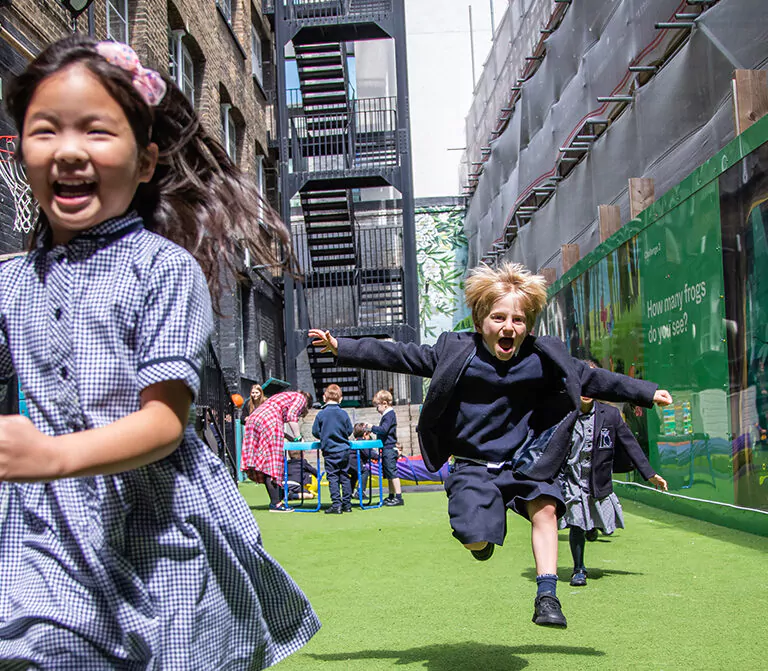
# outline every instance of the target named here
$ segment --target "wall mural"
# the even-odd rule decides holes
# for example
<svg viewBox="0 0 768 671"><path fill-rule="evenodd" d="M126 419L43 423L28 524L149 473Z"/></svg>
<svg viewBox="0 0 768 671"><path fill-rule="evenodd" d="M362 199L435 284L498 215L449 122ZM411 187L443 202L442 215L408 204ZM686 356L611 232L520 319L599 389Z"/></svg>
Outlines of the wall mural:
<svg viewBox="0 0 768 671"><path fill-rule="evenodd" d="M443 206L417 207L415 216L417 261L419 288L421 339L423 343L433 344L441 332L452 330L456 324L466 313L463 297L463 279L466 271L467 257L467 240L464 233L464 208L454 205Z"/></svg>

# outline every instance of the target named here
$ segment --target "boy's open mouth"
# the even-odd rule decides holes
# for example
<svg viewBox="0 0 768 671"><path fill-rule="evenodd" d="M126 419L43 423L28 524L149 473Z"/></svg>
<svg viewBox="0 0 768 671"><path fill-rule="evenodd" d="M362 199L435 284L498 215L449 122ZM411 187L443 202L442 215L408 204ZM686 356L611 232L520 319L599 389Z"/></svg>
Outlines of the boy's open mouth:
<svg viewBox="0 0 768 671"><path fill-rule="evenodd" d="M500 349L505 352L509 352L513 350L514 346L514 338L502 337L497 342Z"/></svg>
<svg viewBox="0 0 768 671"><path fill-rule="evenodd" d="M54 182L53 187L54 194L59 198L64 199L77 199L90 196L96 191L96 183L92 181L80 180L68 182L60 181Z"/></svg>

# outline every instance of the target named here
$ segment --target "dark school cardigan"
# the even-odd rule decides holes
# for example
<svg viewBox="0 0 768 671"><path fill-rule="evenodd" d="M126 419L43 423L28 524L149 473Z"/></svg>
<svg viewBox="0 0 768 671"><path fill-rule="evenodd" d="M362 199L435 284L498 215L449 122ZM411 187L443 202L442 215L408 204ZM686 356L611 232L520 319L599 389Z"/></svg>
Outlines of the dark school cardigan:
<svg viewBox="0 0 768 671"><path fill-rule="evenodd" d="M395 449L397 444L397 437L396 433L397 425L397 419L394 409L383 414L379 426L371 426L371 432L375 434L378 439L382 441L383 448L387 449Z"/></svg>
<svg viewBox="0 0 768 671"><path fill-rule="evenodd" d="M648 480L656 474L631 431L616 407L596 402L591 474L590 479L590 494L595 498L604 498L613 492L612 473L631 470L632 466L638 470L644 479Z"/></svg>
<svg viewBox="0 0 768 671"><path fill-rule="evenodd" d="M533 339L532 346L542 358L549 359L561 373L560 382L545 399L530 399L535 409L530 421L531 430L527 439L516 451L511 464L516 471L534 480L551 480L557 475L567 457L570 448L571 432L578 415L581 395L608 401L628 401L651 408L657 385L600 369L593 369L569 355L562 341L551 336L529 337ZM473 333L446 332L440 335L434 346L385 341L373 338L338 338L338 365L388 371L432 378L423 404L417 428L421 451L426 468L435 473L450 457L450 440L443 435L446 426L453 425L442 417L450 403L458 380L474 355L479 341Z"/></svg>

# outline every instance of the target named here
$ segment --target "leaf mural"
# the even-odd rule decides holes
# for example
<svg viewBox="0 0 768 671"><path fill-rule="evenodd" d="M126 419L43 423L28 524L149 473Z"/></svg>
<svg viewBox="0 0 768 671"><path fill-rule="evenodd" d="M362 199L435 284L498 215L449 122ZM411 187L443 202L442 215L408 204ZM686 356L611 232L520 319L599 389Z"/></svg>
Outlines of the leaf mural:
<svg viewBox="0 0 768 671"><path fill-rule="evenodd" d="M416 212L416 245L420 303L420 321L422 337L425 341L434 340L440 332L451 329L457 312L463 305L463 279L466 271L467 243L463 225L464 209L456 206L418 208Z"/></svg>

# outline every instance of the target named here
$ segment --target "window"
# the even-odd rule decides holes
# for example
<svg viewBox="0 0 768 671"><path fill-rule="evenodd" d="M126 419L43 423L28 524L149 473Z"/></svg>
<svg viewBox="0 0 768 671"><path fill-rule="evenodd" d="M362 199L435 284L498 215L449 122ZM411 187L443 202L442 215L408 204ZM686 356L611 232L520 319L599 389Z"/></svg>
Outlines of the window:
<svg viewBox="0 0 768 671"><path fill-rule="evenodd" d="M195 94L194 63L189 51L183 41L184 34L186 34L184 30L169 30L169 65L170 75L188 99L193 107L195 106Z"/></svg>
<svg viewBox="0 0 768 671"><path fill-rule="evenodd" d="M219 8L225 19L231 26L233 22L233 5L232 0L216 0L217 7Z"/></svg>
<svg viewBox="0 0 768 671"><path fill-rule="evenodd" d="M129 40L128 27L128 0L106 0L106 12L107 34L108 39L127 44Z"/></svg>
<svg viewBox="0 0 768 671"><path fill-rule="evenodd" d="M252 74L260 86L263 86L263 62L262 45L260 37L254 25L252 26L251 33L251 54Z"/></svg>
<svg viewBox="0 0 768 671"><path fill-rule="evenodd" d="M237 143L237 134L235 122L232 112L232 106L229 102L221 105L221 128L222 140L226 151L233 163L237 163L236 149Z"/></svg>
<svg viewBox="0 0 768 671"><path fill-rule="evenodd" d="M255 180L259 193L265 202L267 197L266 188L264 168L264 164L265 156L256 154L255 175ZM264 205L262 201L259 201L259 223L264 225Z"/></svg>

